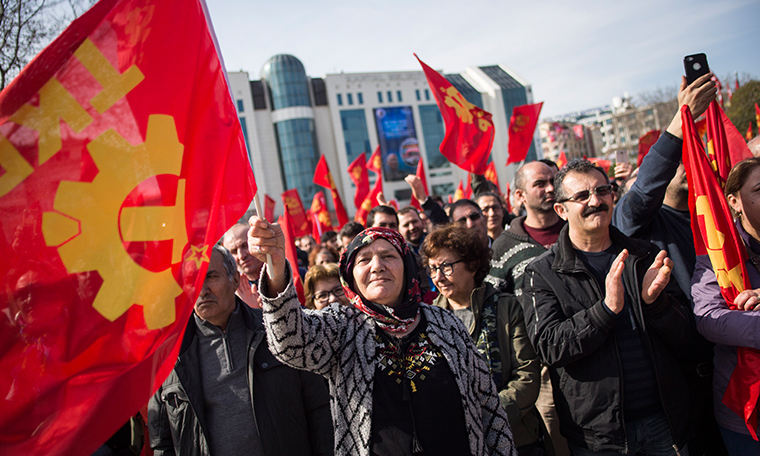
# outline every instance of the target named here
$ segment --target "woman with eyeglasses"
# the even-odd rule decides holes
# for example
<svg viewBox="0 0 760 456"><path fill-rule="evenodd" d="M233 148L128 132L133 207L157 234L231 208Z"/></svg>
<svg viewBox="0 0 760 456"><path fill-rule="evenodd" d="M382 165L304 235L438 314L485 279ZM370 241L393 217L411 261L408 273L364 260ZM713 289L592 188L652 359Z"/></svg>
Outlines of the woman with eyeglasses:
<svg viewBox="0 0 760 456"><path fill-rule="evenodd" d="M264 261L270 253L273 275L265 264L260 281L264 324L270 349L279 360L293 367L321 374L328 379L335 432L335 455L385 456L398 455L516 455L508 420L488 370L462 323L448 311L422 303L416 264L411 250L397 231L378 227L366 229L355 237L341 258L339 272L344 294L352 302L350 306L329 306L319 312L303 311L298 301L284 253L284 237L280 227L252 216L248 240L251 252Z"/></svg>
<svg viewBox="0 0 760 456"><path fill-rule="evenodd" d="M463 322L478 350L484 359L498 390L501 404L508 416L518 454L522 456L539 456L545 454L543 446L543 424L535 405L540 386L540 363L527 335L522 309L518 301L512 296L498 292L491 284L483 281L490 269L490 249L480 240L475 232L459 225L452 224L430 233L421 246L421 253L426 269L440 293L433 305L452 311Z"/></svg>
<svg viewBox="0 0 760 456"><path fill-rule="evenodd" d="M305 308L320 310L333 303L338 303L342 305L348 305L350 304L344 293L339 277L339 268L337 263L329 263L322 265L316 265L309 269L305 277L304 286L304 291L306 299Z"/></svg>

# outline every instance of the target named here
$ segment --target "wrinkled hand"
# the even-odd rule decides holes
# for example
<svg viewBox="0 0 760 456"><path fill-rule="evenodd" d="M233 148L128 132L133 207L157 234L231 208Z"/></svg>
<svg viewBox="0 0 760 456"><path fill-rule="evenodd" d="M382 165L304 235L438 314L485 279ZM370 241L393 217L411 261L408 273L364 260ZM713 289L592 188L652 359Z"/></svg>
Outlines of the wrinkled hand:
<svg viewBox="0 0 760 456"><path fill-rule="evenodd" d="M421 203L424 202L428 195L427 194L421 179L418 176L409 174L404 179L411 188L414 198Z"/></svg>
<svg viewBox="0 0 760 456"><path fill-rule="evenodd" d="M644 275L642 289L641 293L642 299L646 304L651 304L657 299L668 283L670 278L671 272L673 267L673 263L671 259L667 257L667 251L661 250L656 257L653 263Z"/></svg>
<svg viewBox="0 0 760 456"><path fill-rule="evenodd" d="M258 288L256 284L249 284L248 280L243 276L241 275L240 285L237 290L237 294L249 307L256 308L262 308L259 297Z"/></svg>
<svg viewBox="0 0 760 456"><path fill-rule="evenodd" d="M272 275L267 274L266 278L273 292L278 293L284 289L286 284L284 281L285 271L285 239L284 234L281 228L278 224L272 224L256 216L252 216L249 220L248 243L249 252L258 259L263 262L267 262L266 255L271 255L273 267ZM271 280L274 275L275 281ZM282 285L282 289L278 288Z"/></svg>
<svg viewBox="0 0 760 456"><path fill-rule="evenodd" d="M616 163L614 170L614 175L615 179L623 181L628 178L633 170L633 166L629 163Z"/></svg>
<svg viewBox="0 0 760 456"><path fill-rule="evenodd" d="M710 73L700 77L691 84L687 86L686 78L682 76L678 97L679 109L667 130L670 133L679 138L683 139L680 108L684 105L688 105L693 117L695 120L704 113L707 108L717 95L716 84L712 79L713 75Z"/></svg>
<svg viewBox="0 0 760 456"><path fill-rule="evenodd" d="M737 306L738 310L744 310L748 311L753 310L760 310L760 306L757 305L760 303L760 289L756 289L754 290L751 289L740 292L734 300L734 304Z"/></svg>
<svg viewBox="0 0 760 456"><path fill-rule="evenodd" d="M605 280L606 295L604 301L608 308L616 314L618 314L623 310L624 304L624 288L622 280L622 274L625 265L624 262L628 256L628 252L625 248L616 258L613 262Z"/></svg>

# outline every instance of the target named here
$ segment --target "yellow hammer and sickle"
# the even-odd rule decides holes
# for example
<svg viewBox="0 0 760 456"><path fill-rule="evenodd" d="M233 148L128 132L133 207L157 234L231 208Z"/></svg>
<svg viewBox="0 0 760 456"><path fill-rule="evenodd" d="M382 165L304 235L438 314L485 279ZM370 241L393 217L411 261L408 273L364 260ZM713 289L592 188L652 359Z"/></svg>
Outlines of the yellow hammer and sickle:
<svg viewBox="0 0 760 456"><path fill-rule="evenodd" d="M736 290L740 292L744 290L742 276L741 263L729 270L722 252L722 249L725 242L725 234L718 230L706 195L699 195L696 201L696 209L697 215L703 217L706 231L708 253L720 288L729 288L733 285Z"/></svg>

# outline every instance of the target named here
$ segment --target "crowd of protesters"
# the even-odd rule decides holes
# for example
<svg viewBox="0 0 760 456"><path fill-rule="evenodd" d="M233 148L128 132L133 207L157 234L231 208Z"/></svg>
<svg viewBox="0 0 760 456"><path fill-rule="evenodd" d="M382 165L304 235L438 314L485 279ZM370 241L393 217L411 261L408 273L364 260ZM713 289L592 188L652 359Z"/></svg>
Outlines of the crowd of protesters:
<svg viewBox="0 0 760 456"><path fill-rule="evenodd" d="M483 176L473 176L474 199L461 199L448 205L428 195L418 177L405 177L422 210L378 205L368 213L365 225L353 221L314 240L310 235L297 239L299 265L286 261L282 228L257 217L230 229L213 251L207 277L185 334L176 368L148 405L150 443L156 454L351 455L618 455L760 455L760 443L753 439L743 419L721 402L737 360L737 347L760 349L760 276L760 158L746 159L731 171L724 190L748 256L751 287L735 300L740 310L728 310L710 260L695 253L688 203L688 185L681 160L683 137L680 111L637 169L626 163L617 163L613 178L588 160L575 159L561 169L548 159L525 164L516 171L512 204ZM717 92L708 75L679 90L679 106L688 105L695 119L705 111ZM293 278L302 278L305 301L300 303Z"/></svg>

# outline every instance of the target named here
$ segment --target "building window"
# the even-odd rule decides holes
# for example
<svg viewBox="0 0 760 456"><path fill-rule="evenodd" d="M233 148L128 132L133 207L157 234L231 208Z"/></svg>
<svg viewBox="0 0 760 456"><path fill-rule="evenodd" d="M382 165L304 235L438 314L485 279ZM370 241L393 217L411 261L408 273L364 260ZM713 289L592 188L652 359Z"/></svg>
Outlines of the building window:
<svg viewBox="0 0 760 456"><path fill-rule="evenodd" d="M241 126L242 131L244 135L244 139L246 144L247 149L250 151L249 141L248 136L247 127L244 116L239 118L239 119ZM237 101L242 102L242 99Z"/></svg>
<svg viewBox="0 0 760 456"><path fill-rule="evenodd" d="M354 160L361 154L370 151L370 146L364 109L358 109L354 110L341 110L340 112L343 135L346 150L347 160L350 164Z"/></svg>
<svg viewBox="0 0 760 456"><path fill-rule="evenodd" d="M627 143L626 142L626 138L625 137L621 137L620 139L620 143L623 144Z"/></svg>
<svg viewBox="0 0 760 456"><path fill-rule="evenodd" d="M242 112L244 111L243 100L238 99L237 102L237 106L238 112Z"/></svg>
<svg viewBox="0 0 760 456"><path fill-rule="evenodd" d="M363 104L363 95L360 91L360 93L357 93L357 96L358 104L361 105Z"/></svg>
<svg viewBox="0 0 760 456"><path fill-rule="evenodd" d="M378 102L378 103L382 103L383 101L382 93L383 92L379 91L377 92Z"/></svg>
<svg viewBox="0 0 760 456"><path fill-rule="evenodd" d="M337 103L340 107L341 106L343 105L342 94L337 94Z"/></svg>
<svg viewBox="0 0 760 456"><path fill-rule="evenodd" d="M418 89L415 90L416 99L417 101L421 101L421 99L420 90Z"/></svg>
<svg viewBox="0 0 760 456"><path fill-rule="evenodd" d="M397 100L398 102L402 102L403 101L402 98L402 93L399 89L399 91L397 91Z"/></svg>
<svg viewBox="0 0 760 456"><path fill-rule="evenodd" d="M427 157L429 169L449 167L450 163L440 152L439 148L445 134L445 129L442 117L437 105L423 105L419 107L420 122L425 145L425 156Z"/></svg>
<svg viewBox="0 0 760 456"><path fill-rule="evenodd" d="M347 95L347 101L348 105L353 105L353 94L349 93Z"/></svg>
<svg viewBox="0 0 760 456"><path fill-rule="evenodd" d="M429 101L430 99L430 93L428 89L425 89L425 100Z"/></svg>
<svg viewBox="0 0 760 456"><path fill-rule="evenodd" d="M391 91L387 91L387 94L388 102L392 102L392 93Z"/></svg>

